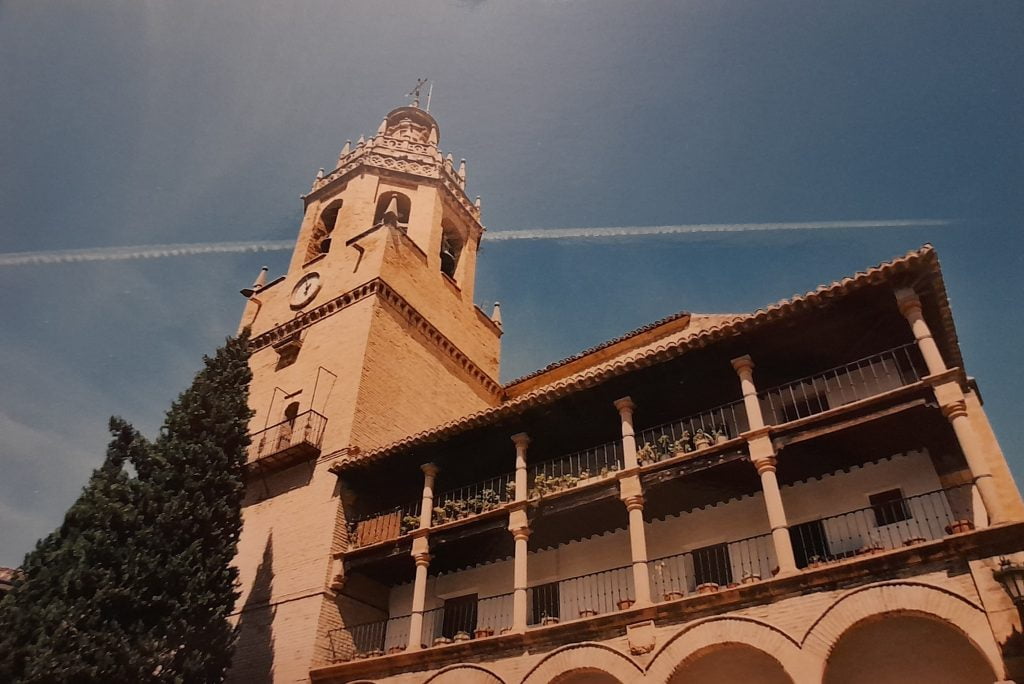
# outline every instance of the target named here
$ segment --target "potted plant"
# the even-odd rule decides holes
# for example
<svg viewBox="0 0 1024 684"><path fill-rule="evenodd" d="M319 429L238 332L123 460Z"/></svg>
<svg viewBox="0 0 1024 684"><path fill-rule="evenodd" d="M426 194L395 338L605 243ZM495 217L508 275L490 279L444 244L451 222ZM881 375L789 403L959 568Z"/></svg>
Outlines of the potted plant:
<svg viewBox="0 0 1024 684"><path fill-rule="evenodd" d="M453 643L452 639L442 636L440 636L434 639L433 645L436 646L449 644Z"/></svg>
<svg viewBox="0 0 1024 684"><path fill-rule="evenodd" d="M515 500L516 484L514 481L510 481L505 484L505 494L507 500Z"/></svg>
<svg viewBox="0 0 1024 684"><path fill-rule="evenodd" d="M682 446L682 452L687 453L694 451L692 440L692 436L689 430L684 430L680 439Z"/></svg>
<svg viewBox="0 0 1024 684"><path fill-rule="evenodd" d="M579 611L579 617L582 618L592 617L598 615L597 611L591 608L584 608Z"/></svg>
<svg viewBox="0 0 1024 684"><path fill-rule="evenodd" d="M481 506L481 511L483 512L495 509L500 505L500 498L497 492L492 489L488 488L483 490L482 491L480 496Z"/></svg>
<svg viewBox="0 0 1024 684"><path fill-rule="evenodd" d="M717 426L714 432L714 441L715 445L730 441L724 426Z"/></svg>
<svg viewBox="0 0 1024 684"><path fill-rule="evenodd" d="M446 510L442 507L434 507L432 510L432 520L434 524L438 525L443 524L448 521L448 515Z"/></svg>
<svg viewBox="0 0 1024 684"><path fill-rule="evenodd" d="M813 555L808 558L807 568L816 568L821 566L825 563L821 556Z"/></svg>
<svg viewBox="0 0 1024 684"><path fill-rule="evenodd" d="M420 518L417 516L407 515L402 518L400 528L400 534L405 535L418 528L420 524Z"/></svg>
<svg viewBox="0 0 1024 684"><path fill-rule="evenodd" d="M559 623L559 618L552 616L544 616L541 620L541 625L544 626L554 625Z"/></svg>
<svg viewBox="0 0 1024 684"><path fill-rule="evenodd" d="M740 584L750 584L758 582L761 580L761 576L758 574L750 572L743 574Z"/></svg>
<svg viewBox="0 0 1024 684"><path fill-rule="evenodd" d="M629 598L624 598L617 601L616 605L617 605L618 610L626 610L630 608L634 605L634 600Z"/></svg>
<svg viewBox="0 0 1024 684"><path fill-rule="evenodd" d="M974 524L969 520L963 519L959 519L945 527L947 534L957 534L972 531L974 528Z"/></svg>
<svg viewBox="0 0 1024 684"><path fill-rule="evenodd" d="M484 638L493 636L494 632L493 628L487 627L483 627L475 630L474 634L474 638Z"/></svg>
<svg viewBox="0 0 1024 684"><path fill-rule="evenodd" d="M384 655L384 651L380 649L374 649L370 651L369 651L367 655L369 657L379 657Z"/></svg>
<svg viewBox="0 0 1024 684"><path fill-rule="evenodd" d="M402 652L406 650L406 645L397 645L389 648L387 651L388 655Z"/></svg>
<svg viewBox="0 0 1024 684"><path fill-rule="evenodd" d="M648 443L644 443L643 447L637 452L637 459L641 465L653 463L657 460L657 455L653 446Z"/></svg>
<svg viewBox="0 0 1024 684"><path fill-rule="evenodd" d="M471 635L466 631L459 631L454 635L453 642L463 642L471 640Z"/></svg>
<svg viewBox="0 0 1024 684"><path fill-rule="evenodd" d="M926 543L927 539L923 537L917 536L904 540L903 545L906 546L911 546L922 543Z"/></svg>
<svg viewBox="0 0 1024 684"><path fill-rule="evenodd" d="M542 497L547 495L550 484L549 477L542 473L538 473L535 477L534 482L534 486L537 497Z"/></svg>
<svg viewBox="0 0 1024 684"><path fill-rule="evenodd" d="M663 434L657 439L658 446L656 456L656 460L660 460L671 456L672 454L671 438L667 434Z"/></svg>
<svg viewBox="0 0 1024 684"><path fill-rule="evenodd" d="M704 432L703 428L698 428L693 439L693 443L695 450L700 450L712 445L712 440L710 436Z"/></svg>
<svg viewBox="0 0 1024 684"><path fill-rule="evenodd" d="M671 601L678 600L684 598L684 593L680 591L672 590L664 593L663 598L664 601Z"/></svg>
<svg viewBox="0 0 1024 684"><path fill-rule="evenodd" d="M718 592L720 589L720 585L716 583L712 582L708 582L700 584L696 588L696 592L699 594L709 594Z"/></svg>

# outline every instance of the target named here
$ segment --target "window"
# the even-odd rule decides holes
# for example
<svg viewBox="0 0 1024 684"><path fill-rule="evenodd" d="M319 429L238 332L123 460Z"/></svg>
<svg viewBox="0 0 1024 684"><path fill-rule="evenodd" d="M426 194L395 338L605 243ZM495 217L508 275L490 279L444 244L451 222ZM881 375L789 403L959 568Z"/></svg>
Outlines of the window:
<svg viewBox="0 0 1024 684"><path fill-rule="evenodd" d="M375 225L390 221L399 228L404 231L408 230L411 202L407 196L397 192L386 192L379 197L373 223Z"/></svg>
<svg viewBox="0 0 1024 684"><path fill-rule="evenodd" d="M307 247L306 260L308 261L318 256L329 252L331 244L331 234L336 226L340 210L343 202L339 200L328 205L321 213L314 227Z"/></svg>
<svg viewBox="0 0 1024 684"><path fill-rule="evenodd" d="M912 515L900 489L896 488L869 496L869 503L874 514L876 526L880 527L911 519Z"/></svg>
<svg viewBox="0 0 1024 684"><path fill-rule="evenodd" d="M558 581L533 587L531 591L531 609L530 624L540 624L544 618L560 618L560 594Z"/></svg>
<svg viewBox="0 0 1024 684"><path fill-rule="evenodd" d="M471 635L475 632L477 620L477 607L478 601L477 594L471 594L445 600L443 610L442 636L452 638L459 632L466 632Z"/></svg>
<svg viewBox="0 0 1024 684"><path fill-rule="evenodd" d="M797 568L804 568L814 562L822 562L833 559L831 553L825 528L821 519L790 526L789 531Z"/></svg>
<svg viewBox="0 0 1024 684"><path fill-rule="evenodd" d="M696 549L692 553L695 583L697 587L702 584L711 583L726 586L733 581L730 557L727 544L718 544Z"/></svg>
<svg viewBox="0 0 1024 684"><path fill-rule="evenodd" d="M442 236L440 253L441 271L451 278L455 279L456 270L462 249L462 241L457 231L446 222L442 224L443 231Z"/></svg>

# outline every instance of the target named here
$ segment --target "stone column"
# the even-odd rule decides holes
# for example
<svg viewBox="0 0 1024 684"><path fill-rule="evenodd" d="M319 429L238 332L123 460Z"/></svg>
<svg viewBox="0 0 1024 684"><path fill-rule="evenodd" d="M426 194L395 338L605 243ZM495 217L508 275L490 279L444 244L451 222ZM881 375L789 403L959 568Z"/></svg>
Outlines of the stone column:
<svg viewBox="0 0 1024 684"><path fill-rule="evenodd" d="M776 453L770 437L770 429L765 426L752 373L754 364L749 354L735 359L731 362L739 377L750 430L741 436L747 441L750 458L759 475L775 552L779 568L778 576L790 575L797 571L787 520L776 475Z"/></svg>
<svg viewBox="0 0 1024 684"><path fill-rule="evenodd" d="M527 601L528 579L528 539L531 533L530 527L520 526L513 528L509 526L514 538L514 574L513 611L512 632L524 632L527 628L527 619L528 605Z"/></svg>
<svg viewBox="0 0 1024 684"><path fill-rule="evenodd" d="M420 522L420 529L425 529L430 527L432 523L432 514L434 494L434 485L436 476L439 471L438 467L432 463L428 463L421 466L424 476L424 483L422 495Z"/></svg>
<svg viewBox="0 0 1024 684"><path fill-rule="evenodd" d="M526 459L528 447L530 440L529 436L524 432L512 436L512 440L515 444L516 449L515 472L515 491L514 500L518 502L527 500L527 488L528 484L527 471L527 463Z"/></svg>
<svg viewBox="0 0 1024 684"><path fill-rule="evenodd" d="M935 342L929 327L923 316L920 299L914 290L908 287L895 290L895 295L900 313L907 319L930 374L933 375L943 373L947 368Z"/></svg>
<svg viewBox="0 0 1024 684"><path fill-rule="evenodd" d="M651 605L651 594L643 510L644 500L642 494L630 494L623 499L628 512L630 544L635 592L635 598L637 606ZM635 488L640 489L639 477L635 476L622 480L623 490L626 490L626 479L632 479L636 480Z"/></svg>
<svg viewBox="0 0 1024 684"><path fill-rule="evenodd" d="M613 402L620 415L624 464L624 470L628 471L638 466L636 443L633 424L633 413L635 406L631 398L627 396L619 399Z"/></svg>
<svg viewBox="0 0 1024 684"><path fill-rule="evenodd" d="M972 475L975 487L987 513L988 522L993 523L1001 522L1007 518L997 488L996 482L989 467L982 444L969 419L961 388L955 380L934 385L934 390L943 414L951 424L968 467ZM985 516L975 516L977 522L985 522Z"/></svg>
<svg viewBox="0 0 1024 684"><path fill-rule="evenodd" d="M431 558L427 550L427 536L421 536L414 539L413 546L413 556L416 566L410 622L409 640L407 650L412 651L420 649L422 645L423 615L425 602L429 563Z"/></svg>

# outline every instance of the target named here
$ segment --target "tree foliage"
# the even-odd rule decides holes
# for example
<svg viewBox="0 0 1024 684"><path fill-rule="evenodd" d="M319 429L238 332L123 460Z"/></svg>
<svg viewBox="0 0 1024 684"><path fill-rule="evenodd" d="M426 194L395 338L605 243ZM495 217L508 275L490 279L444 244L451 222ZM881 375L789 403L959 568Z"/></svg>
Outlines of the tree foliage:
<svg viewBox="0 0 1024 684"><path fill-rule="evenodd" d="M59 527L26 556L21 578L0 605L0 682L215 682L223 680L229 663L235 634L227 619L237 598L237 570L231 566L241 529L242 473L248 441L248 336L230 339L206 364L169 410L158 438L150 444L122 419L110 419L111 439L103 465L97 469Z"/></svg>

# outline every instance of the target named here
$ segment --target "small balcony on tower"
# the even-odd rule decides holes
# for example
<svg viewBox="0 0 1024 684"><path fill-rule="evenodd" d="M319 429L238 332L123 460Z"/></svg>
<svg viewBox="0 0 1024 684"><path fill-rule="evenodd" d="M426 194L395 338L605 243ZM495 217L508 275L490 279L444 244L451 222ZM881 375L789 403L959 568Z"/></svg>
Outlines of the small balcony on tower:
<svg viewBox="0 0 1024 684"><path fill-rule="evenodd" d="M304 412L286 416L284 420L252 434L247 459L247 467L267 468L276 470L319 456L327 421L326 417L314 410L309 410Z"/></svg>

